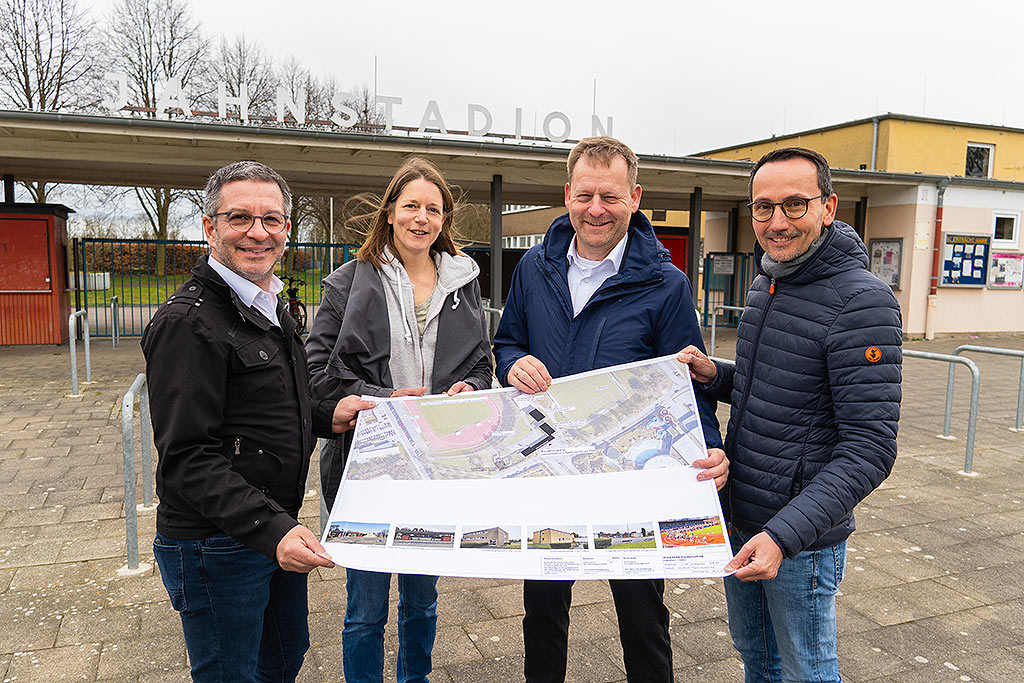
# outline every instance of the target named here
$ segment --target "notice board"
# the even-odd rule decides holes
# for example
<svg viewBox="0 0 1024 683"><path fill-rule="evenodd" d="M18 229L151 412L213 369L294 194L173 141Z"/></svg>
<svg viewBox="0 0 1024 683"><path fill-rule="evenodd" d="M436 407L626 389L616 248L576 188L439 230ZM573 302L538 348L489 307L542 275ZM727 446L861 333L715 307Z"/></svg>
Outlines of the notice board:
<svg viewBox="0 0 1024 683"><path fill-rule="evenodd" d="M984 287L987 283L991 239L990 235L955 233L944 233L943 240L941 286Z"/></svg>

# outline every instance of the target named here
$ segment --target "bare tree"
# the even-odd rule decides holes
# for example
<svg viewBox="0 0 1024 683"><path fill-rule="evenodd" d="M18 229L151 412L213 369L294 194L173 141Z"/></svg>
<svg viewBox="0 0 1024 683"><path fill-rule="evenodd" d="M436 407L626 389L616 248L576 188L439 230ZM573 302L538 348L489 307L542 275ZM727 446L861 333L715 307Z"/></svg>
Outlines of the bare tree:
<svg viewBox="0 0 1024 683"><path fill-rule="evenodd" d="M207 42L184 0L120 0L111 12L107 37L113 67L127 75L129 90L148 116L162 116L167 112L157 111L163 89L174 83L179 84L186 95L176 99L188 109L194 100L210 93L205 71L207 67ZM138 187L135 193L158 239L168 239L168 217L175 202L185 197L185 191L176 189ZM157 275L165 273L165 251L160 244L157 250ZM202 92L188 92L197 86L202 87ZM191 111L179 112L189 116Z"/></svg>
<svg viewBox="0 0 1024 683"><path fill-rule="evenodd" d="M230 42L222 38L217 53L210 66L209 73L213 80L212 108L216 108L216 83L224 82L226 94L232 98L240 98L243 84L247 95L247 103L249 114L269 118L273 117L276 98L276 89L279 81L271 61L263 49L255 43L241 36Z"/></svg>
<svg viewBox="0 0 1024 683"><path fill-rule="evenodd" d="M96 103L87 94L95 79L97 47L92 39L93 23L85 13L78 12L75 0L0 0L0 94L6 102L20 109L39 111L83 110Z"/></svg>
<svg viewBox="0 0 1024 683"><path fill-rule="evenodd" d="M92 94L97 79L96 56L98 52L93 36L93 23L86 13L78 11L75 0L0 0L0 100L13 108L40 111L82 111L95 106L96 101ZM56 186L41 182L21 182L36 203L45 203Z"/></svg>

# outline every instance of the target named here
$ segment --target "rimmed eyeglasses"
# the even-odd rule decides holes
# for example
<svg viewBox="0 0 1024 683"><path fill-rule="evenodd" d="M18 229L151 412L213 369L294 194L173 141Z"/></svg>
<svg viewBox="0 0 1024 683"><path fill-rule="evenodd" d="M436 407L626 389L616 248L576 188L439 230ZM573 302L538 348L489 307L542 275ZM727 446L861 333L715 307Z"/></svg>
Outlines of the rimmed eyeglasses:
<svg viewBox="0 0 1024 683"><path fill-rule="evenodd" d="M768 222L773 216L775 207L781 207L783 213L788 219L795 220L801 218L807 213L810 201L826 197L822 194L815 197L804 198L800 197L791 197L779 202L770 202L766 200L759 200L747 204L753 219L759 222Z"/></svg>
<svg viewBox="0 0 1024 683"><path fill-rule="evenodd" d="M243 211L227 211L210 214L210 217L225 216L228 226L237 232L246 232L252 228L257 218L260 220L265 231L271 234L281 233L287 227L287 218L283 214L272 212L259 216Z"/></svg>

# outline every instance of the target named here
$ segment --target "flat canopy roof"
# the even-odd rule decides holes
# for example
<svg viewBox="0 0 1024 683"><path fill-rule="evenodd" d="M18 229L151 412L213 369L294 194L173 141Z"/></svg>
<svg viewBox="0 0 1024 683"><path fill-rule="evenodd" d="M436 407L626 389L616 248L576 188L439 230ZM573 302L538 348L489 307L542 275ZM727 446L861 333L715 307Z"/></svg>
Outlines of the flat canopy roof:
<svg viewBox="0 0 1024 683"><path fill-rule="evenodd" d="M420 136L378 135L308 129L0 110L0 173L11 174L18 180L107 185L201 188L212 170L238 159L256 159L280 171L297 194L345 196L364 191L381 192L402 160L412 153L433 159L451 182L460 186L474 203L489 203L492 176L502 175L503 204L561 205L568 146L503 143ZM687 209L692 189L701 187L704 211L724 211L747 201L746 188L751 163L697 158L641 155L639 180L644 189L642 205L646 208ZM833 178L842 202L854 202L873 185L907 186L946 180L937 176L836 170ZM998 180L971 184L999 185Z"/></svg>

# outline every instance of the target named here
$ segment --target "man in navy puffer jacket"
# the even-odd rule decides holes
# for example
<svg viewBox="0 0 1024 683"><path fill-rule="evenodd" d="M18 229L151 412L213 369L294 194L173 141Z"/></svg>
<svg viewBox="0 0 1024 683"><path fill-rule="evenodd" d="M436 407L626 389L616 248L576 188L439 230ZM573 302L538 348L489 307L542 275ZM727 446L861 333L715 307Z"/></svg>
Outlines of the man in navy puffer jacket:
<svg viewBox="0 0 1024 683"><path fill-rule="evenodd" d="M713 362L692 346L683 350L679 360L690 363L691 373L713 395L732 404L725 448L732 463L723 501L736 557L727 566L726 591L732 640L745 661L746 681L840 681L836 651L835 595L845 567L846 538L854 531L853 508L886 478L894 465L901 393L901 316L891 289L866 270L868 256L863 243L850 226L834 219L838 200L833 192L827 160L812 150L785 147L765 154L751 172L750 197L759 273L748 294L738 330L735 366Z"/></svg>
<svg viewBox="0 0 1024 683"><path fill-rule="evenodd" d="M637 183L638 158L626 145L608 136L583 139L569 154L565 201L569 213L555 220L541 244L534 247L518 263L494 343L495 371L502 384L530 393L548 389L552 378L670 354L687 344L702 345L687 277L671 263L667 250L661 245L646 217L638 211L642 189ZM663 602L663 579L611 580L627 677L629 683L667 683L672 681L672 653L669 632L669 614ZM525 674L528 683L559 683L565 680L572 581L528 580L524 582L524 616ZM697 477L724 485L727 473L713 400L697 391L697 403L710 457L693 464L704 469Z"/></svg>

